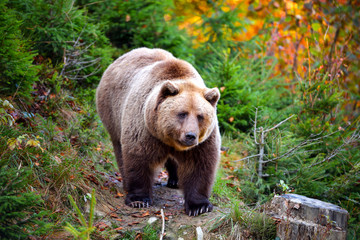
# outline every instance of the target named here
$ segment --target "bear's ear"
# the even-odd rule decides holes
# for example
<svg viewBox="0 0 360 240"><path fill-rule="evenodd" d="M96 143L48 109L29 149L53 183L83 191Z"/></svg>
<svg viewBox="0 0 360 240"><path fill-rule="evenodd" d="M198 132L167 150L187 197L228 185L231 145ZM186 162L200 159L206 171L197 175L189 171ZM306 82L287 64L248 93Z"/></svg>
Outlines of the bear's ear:
<svg viewBox="0 0 360 240"><path fill-rule="evenodd" d="M180 89L174 84L173 83L169 81L165 81L162 86L160 92L159 97L161 98L165 98L169 96L173 96L178 94Z"/></svg>
<svg viewBox="0 0 360 240"><path fill-rule="evenodd" d="M213 88L211 89L207 89L204 94L205 99L213 106L217 106L216 105L220 97L220 93L218 89L219 88Z"/></svg>
<svg viewBox="0 0 360 240"><path fill-rule="evenodd" d="M156 112L159 106L166 98L170 96L174 96L178 94L180 90L176 85L169 81L165 81L162 85L158 96L157 101L155 108L155 110Z"/></svg>

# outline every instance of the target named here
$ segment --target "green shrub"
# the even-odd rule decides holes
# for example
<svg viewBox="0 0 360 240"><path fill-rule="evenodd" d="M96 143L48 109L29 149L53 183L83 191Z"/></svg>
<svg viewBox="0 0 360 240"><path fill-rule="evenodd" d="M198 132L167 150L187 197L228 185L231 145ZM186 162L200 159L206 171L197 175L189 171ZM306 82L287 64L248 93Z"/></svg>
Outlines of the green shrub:
<svg viewBox="0 0 360 240"><path fill-rule="evenodd" d="M28 236L33 235L38 235L46 233L52 225L46 223L44 216L50 214L46 211L44 211L43 201L40 196L35 193L30 191L28 188L31 183L31 178L29 177L32 172L28 168L19 166L19 168L11 167L8 160L3 158L0 162L0 239L27 239Z"/></svg>
<svg viewBox="0 0 360 240"><path fill-rule="evenodd" d="M256 108L261 107L268 118L273 118L279 117L278 110L290 104L291 100L288 95L287 90L281 86L278 86L280 79L271 77L272 69L276 63L273 59L267 58L249 59L242 55L228 48L218 49L212 48L212 52L209 56L210 61L207 62L201 72L208 85L212 87L219 87L221 95L218 105L218 118L221 131L234 136L241 131L244 132L251 130Z"/></svg>
<svg viewBox="0 0 360 240"><path fill-rule="evenodd" d="M105 68L110 64L113 51L106 36L102 32L100 24L92 20L87 14L86 9L80 9L75 5L73 0L48 1L42 0L38 1L32 0L11 1L7 4L9 8L15 10L18 18L22 20L20 27L24 36L32 40L32 48L36 50L41 57L39 58L51 59L51 63L59 69L59 63L63 69L59 74L76 84L83 86L90 86L94 87Z"/></svg>
<svg viewBox="0 0 360 240"><path fill-rule="evenodd" d="M184 30L180 30L176 24L176 16L170 10L173 6L173 2L169 0L164 1L154 0L150 0L118 1L114 0L101 2L94 0L81 0L78 4L82 7L87 8L97 21L101 21L108 37L113 45L122 50L126 50L139 47L162 48L171 52L176 56L185 59L191 59L191 42L189 38L185 33Z"/></svg>
<svg viewBox="0 0 360 240"><path fill-rule="evenodd" d="M28 99L32 96L30 94L33 89L33 85L37 80L38 67L32 64L33 58L35 54L31 49L28 41L23 38L20 28L22 21L18 20L16 16L16 11L7 7L8 0L0 2L0 30L1 34L0 39L0 95L6 96L13 95L18 95L19 97Z"/></svg>

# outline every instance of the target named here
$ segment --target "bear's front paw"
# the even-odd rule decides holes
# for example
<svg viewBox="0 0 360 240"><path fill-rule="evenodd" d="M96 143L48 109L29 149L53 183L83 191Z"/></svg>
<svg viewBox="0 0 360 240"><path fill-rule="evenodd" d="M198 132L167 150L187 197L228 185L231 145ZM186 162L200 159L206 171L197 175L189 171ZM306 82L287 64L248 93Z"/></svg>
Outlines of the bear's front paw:
<svg viewBox="0 0 360 240"><path fill-rule="evenodd" d="M137 196L132 194L128 194L125 200L125 204L131 207L136 208L146 208L152 205L152 200L148 197L141 196Z"/></svg>
<svg viewBox="0 0 360 240"><path fill-rule="evenodd" d="M189 201L185 203L185 211L188 216L196 216L207 212L211 212L213 209L213 205L206 199L207 200L197 201Z"/></svg>

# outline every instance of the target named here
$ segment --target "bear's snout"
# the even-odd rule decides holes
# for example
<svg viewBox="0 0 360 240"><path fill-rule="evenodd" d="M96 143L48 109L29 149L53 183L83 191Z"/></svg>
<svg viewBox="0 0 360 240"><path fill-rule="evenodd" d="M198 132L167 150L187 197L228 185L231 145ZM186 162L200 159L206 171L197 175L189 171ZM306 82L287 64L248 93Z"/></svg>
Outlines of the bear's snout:
<svg viewBox="0 0 360 240"><path fill-rule="evenodd" d="M196 134L192 132L187 132L184 137L183 141L182 141L185 146L192 146L197 144L197 134Z"/></svg>

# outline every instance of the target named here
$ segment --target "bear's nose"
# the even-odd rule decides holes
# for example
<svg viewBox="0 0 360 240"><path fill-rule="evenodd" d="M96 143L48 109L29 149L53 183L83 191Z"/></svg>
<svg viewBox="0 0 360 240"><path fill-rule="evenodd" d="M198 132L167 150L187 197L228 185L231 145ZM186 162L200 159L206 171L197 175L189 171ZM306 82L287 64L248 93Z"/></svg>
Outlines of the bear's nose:
<svg viewBox="0 0 360 240"><path fill-rule="evenodd" d="M193 145L195 140L196 140L197 137L195 133L191 132L189 132L185 134L185 140L187 145Z"/></svg>

